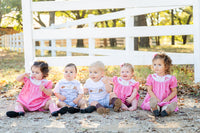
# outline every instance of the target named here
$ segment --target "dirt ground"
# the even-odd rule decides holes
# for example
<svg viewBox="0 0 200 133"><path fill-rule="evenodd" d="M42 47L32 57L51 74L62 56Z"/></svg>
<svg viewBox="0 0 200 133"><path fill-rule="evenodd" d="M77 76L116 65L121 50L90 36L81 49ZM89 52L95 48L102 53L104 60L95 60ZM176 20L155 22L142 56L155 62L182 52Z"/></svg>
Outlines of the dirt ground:
<svg viewBox="0 0 200 133"><path fill-rule="evenodd" d="M136 111L131 112L127 111L116 113L111 108L110 114L105 116L100 115L95 112L88 114L83 114L79 113L75 114L65 114L60 117L52 117L49 112L29 112L25 114L25 117L13 118L8 118L5 114L8 109L9 111L11 107L15 102L15 100L9 100L8 98L1 96L0 103L0 133L53 133L69 133L80 132L78 133L87 132L103 132L116 133L149 132L156 132L154 133L167 132L172 133L176 132L187 133L200 132L200 99L194 98L189 96L179 97L179 111L169 116L165 117L161 117L155 118L150 111L142 111L140 107L143 98L140 99L138 107Z"/></svg>

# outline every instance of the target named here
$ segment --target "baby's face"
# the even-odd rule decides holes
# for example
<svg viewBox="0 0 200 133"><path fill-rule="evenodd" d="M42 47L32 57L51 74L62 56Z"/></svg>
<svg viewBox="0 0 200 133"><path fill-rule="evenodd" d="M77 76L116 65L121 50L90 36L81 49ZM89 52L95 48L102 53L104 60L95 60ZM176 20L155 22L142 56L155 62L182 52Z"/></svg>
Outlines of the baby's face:
<svg viewBox="0 0 200 133"><path fill-rule="evenodd" d="M153 68L155 73L160 76L164 76L165 74L165 67L164 60L162 59L155 59L153 62Z"/></svg>
<svg viewBox="0 0 200 133"><path fill-rule="evenodd" d="M104 71L101 70L95 67L90 67L89 70L89 77L95 82L99 81L104 75Z"/></svg>
<svg viewBox="0 0 200 133"><path fill-rule="evenodd" d="M126 67L122 67L120 73L121 78L125 80L129 80L133 77L133 73L130 68Z"/></svg>
<svg viewBox="0 0 200 133"><path fill-rule="evenodd" d="M31 76L32 78L38 80L42 80L43 78L43 73L41 72L40 67L34 66L32 66L31 71L32 71Z"/></svg>
<svg viewBox="0 0 200 133"><path fill-rule="evenodd" d="M75 79L76 77L76 73L77 75L75 68L73 67L66 67L64 70L64 77L67 81L71 81Z"/></svg>

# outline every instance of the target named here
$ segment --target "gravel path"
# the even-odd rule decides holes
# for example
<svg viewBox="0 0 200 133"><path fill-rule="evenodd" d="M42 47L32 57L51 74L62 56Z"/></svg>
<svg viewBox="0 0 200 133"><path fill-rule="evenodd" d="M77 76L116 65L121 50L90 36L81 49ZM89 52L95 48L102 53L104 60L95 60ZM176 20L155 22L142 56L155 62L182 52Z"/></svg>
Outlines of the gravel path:
<svg viewBox="0 0 200 133"><path fill-rule="evenodd" d="M176 113L174 113L170 116L162 118L155 118L150 112L141 110L139 107L137 111L131 112L127 111L118 113L111 111L109 115L104 116L100 115L95 112L88 114L79 114L81 113L73 114L66 114L59 117L51 117L49 112L29 112L25 114L25 117L13 118L9 118L5 116L6 111L10 109L13 104L14 104L15 100L8 100L8 98L4 97L0 99L0 133L43 133L41 132L50 133L60 133L87 132L106 132L115 133L122 132L120 133L144 132L173 132L171 133L178 132L200 132L200 103L199 105L200 100L196 98L187 96L179 98L179 106L180 110ZM139 106L142 100L140 99Z"/></svg>

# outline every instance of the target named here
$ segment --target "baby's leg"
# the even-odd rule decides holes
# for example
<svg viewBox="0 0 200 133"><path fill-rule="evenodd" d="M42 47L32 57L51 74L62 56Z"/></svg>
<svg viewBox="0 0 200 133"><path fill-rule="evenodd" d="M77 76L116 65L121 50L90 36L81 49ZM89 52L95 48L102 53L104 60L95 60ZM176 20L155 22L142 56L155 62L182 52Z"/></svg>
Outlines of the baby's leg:
<svg viewBox="0 0 200 133"><path fill-rule="evenodd" d="M81 108L79 109L83 109L87 107L87 103L86 100L82 99L80 100L79 101L77 106Z"/></svg>
<svg viewBox="0 0 200 133"><path fill-rule="evenodd" d="M121 109L124 110L128 110L128 107L123 103L122 102Z"/></svg>
<svg viewBox="0 0 200 133"><path fill-rule="evenodd" d="M66 113L68 111L68 107L66 107L58 108L56 104L53 100L48 100L43 108L45 109L49 109L51 113L52 116L58 116L59 112L61 115Z"/></svg>
<svg viewBox="0 0 200 133"><path fill-rule="evenodd" d="M153 113L156 117L160 115L160 112L158 107L156 98L151 97L150 100L150 106Z"/></svg>
<svg viewBox="0 0 200 133"><path fill-rule="evenodd" d="M57 103L57 105L59 108L66 107L66 106L69 107L71 107L64 102L60 101Z"/></svg>
<svg viewBox="0 0 200 133"><path fill-rule="evenodd" d="M175 102L173 102L168 105L162 107L161 115L162 117L167 116L175 110L177 106L177 103Z"/></svg>
<svg viewBox="0 0 200 133"><path fill-rule="evenodd" d="M131 104L131 107L128 108L129 111L133 111L137 109L138 101L139 100L134 99Z"/></svg>
<svg viewBox="0 0 200 133"><path fill-rule="evenodd" d="M24 116L25 113L23 112L25 112L24 109L25 108L26 109L21 103L17 102L16 101L15 107L15 111L10 111L6 112L6 115L9 117L13 118L19 116Z"/></svg>
<svg viewBox="0 0 200 133"><path fill-rule="evenodd" d="M111 94L110 92L110 104L112 104L115 112L119 112L121 107L122 103L121 99L117 98L116 94L112 92Z"/></svg>

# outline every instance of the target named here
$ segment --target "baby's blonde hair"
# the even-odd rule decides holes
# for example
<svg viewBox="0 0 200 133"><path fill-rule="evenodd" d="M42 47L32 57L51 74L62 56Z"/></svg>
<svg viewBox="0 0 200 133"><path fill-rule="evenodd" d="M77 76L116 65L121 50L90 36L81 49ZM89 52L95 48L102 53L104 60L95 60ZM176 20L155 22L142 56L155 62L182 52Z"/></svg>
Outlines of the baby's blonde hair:
<svg viewBox="0 0 200 133"><path fill-rule="evenodd" d="M103 62L99 61L95 61L97 62L92 63L89 68L94 67L95 67L100 70L103 71L105 70L105 66L104 66Z"/></svg>
<svg viewBox="0 0 200 133"><path fill-rule="evenodd" d="M129 68L132 72L133 74L134 70L133 66L129 63L124 63L119 67L123 68L121 67L125 67Z"/></svg>

